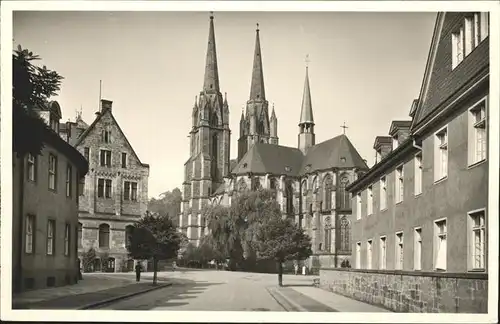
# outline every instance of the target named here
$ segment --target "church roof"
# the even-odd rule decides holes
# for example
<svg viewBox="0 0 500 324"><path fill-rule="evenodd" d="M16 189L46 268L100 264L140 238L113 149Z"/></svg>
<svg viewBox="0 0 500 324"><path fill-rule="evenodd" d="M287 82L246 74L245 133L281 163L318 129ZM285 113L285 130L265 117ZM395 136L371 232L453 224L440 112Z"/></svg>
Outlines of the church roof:
<svg viewBox="0 0 500 324"><path fill-rule="evenodd" d="M235 174L245 174L249 173L264 174L269 173L274 174L294 176L298 175L302 164L303 156L302 152L298 149L279 145L261 143L257 143L251 147L249 151L245 155L234 169L232 173Z"/></svg>
<svg viewBox="0 0 500 324"><path fill-rule="evenodd" d="M369 169L366 163L349 140L346 135L340 135L309 148L302 165L301 172L303 174L311 171L328 169L333 167L342 168L352 168Z"/></svg>

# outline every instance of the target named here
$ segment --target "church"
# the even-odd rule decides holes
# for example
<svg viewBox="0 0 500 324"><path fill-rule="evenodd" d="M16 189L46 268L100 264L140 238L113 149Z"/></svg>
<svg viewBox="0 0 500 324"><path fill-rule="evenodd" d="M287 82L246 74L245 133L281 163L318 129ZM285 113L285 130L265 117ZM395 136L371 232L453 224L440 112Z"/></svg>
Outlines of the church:
<svg viewBox="0 0 500 324"><path fill-rule="evenodd" d="M298 147L279 146L278 120L273 106L271 113L265 90L259 31L257 24L250 95L240 120L237 159L231 159L230 152L231 131L229 125L229 106L226 95L222 95L219 83L213 14L210 15L209 34L203 87L196 99L192 111L192 127L190 133L190 155L185 164L185 179L182 186L183 196L179 218L179 227L193 245L198 245L202 236L209 232L201 213L203 207L209 204L229 205L237 192L265 188L276 190L278 202L284 215L294 219L308 234L312 239L313 256L308 260L309 268L348 266L351 253L351 199L346 187L367 171L369 167L344 133L316 144L314 116L307 66L306 69L302 104L298 122Z"/></svg>

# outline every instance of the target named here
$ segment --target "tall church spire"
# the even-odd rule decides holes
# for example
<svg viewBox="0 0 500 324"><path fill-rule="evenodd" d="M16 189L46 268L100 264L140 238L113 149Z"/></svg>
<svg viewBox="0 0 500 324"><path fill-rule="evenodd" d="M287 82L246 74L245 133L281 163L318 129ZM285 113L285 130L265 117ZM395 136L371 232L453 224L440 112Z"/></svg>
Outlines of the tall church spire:
<svg viewBox="0 0 500 324"><path fill-rule="evenodd" d="M306 64L306 73L304 87L303 95L301 112L299 125L307 123L312 124L314 125L313 112L312 108L311 97L309 81L308 71L308 67ZM305 62L308 62L308 58L307 61Z"/></svg>
<svg viewBox="0 0 500 324"><path fill-rule="evenodd" d="M213 12L211 12L210 19L209 34L206 61L204 80L203 90L211 92L219 92L219 81L217 59L216 52L215 35L213 18Z"/></svg>
<svg viewBox="0 0 500 324"><path fill-rule="evenodd" d="M261 53L259 31L259 24L257 24L254 57L251 85L250 100L265 100L265 91L264 86L263 71Z"/></svg>

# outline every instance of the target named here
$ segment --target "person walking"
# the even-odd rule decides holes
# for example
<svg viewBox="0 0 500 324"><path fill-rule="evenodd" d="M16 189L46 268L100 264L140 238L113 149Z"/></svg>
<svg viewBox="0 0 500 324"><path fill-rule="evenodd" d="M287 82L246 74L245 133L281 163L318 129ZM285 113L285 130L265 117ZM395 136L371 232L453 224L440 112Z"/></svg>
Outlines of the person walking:
<svg viewBox="0 0 500 324"><path fill-rule="evenodd" d="M299 267L298 263L295 259L294 264L294 269L295 275L298 275L298 271Z"/></svg>
<svg viewBox="0 0 500 324"><path fill-rule="evenodd" d="M135 267L136 277L136 281L139 282L140 280L141 272L142 268L140 263L137 263Z"/></svg>
<svg viewBox="0 0 500 324"><path fill-rule="evenodd" d="M78 275L78 280L82 280L83 278L82 276L81 261L78 257L77 259L77 263Z"/></svg>

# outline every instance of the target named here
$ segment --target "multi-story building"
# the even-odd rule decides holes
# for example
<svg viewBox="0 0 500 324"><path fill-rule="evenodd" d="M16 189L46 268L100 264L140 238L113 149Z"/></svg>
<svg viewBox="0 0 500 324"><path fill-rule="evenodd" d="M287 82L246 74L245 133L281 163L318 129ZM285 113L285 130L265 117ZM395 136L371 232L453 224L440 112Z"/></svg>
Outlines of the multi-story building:
<svg viewBox="0 0 500 324"><path fill-rule="evenodd" d="M51 287L74 283L78 280L77 250L78 226L78 207L79 199L78 184L81 178L87 173L88 165L84 157L72 146L66 142L58 135L61 110L58 102L52 101L45 106L36 110L43 121L51 127L42 131L43 148L39 155L28 154L22 158L13 151L13 239L12 243L13 261L13 290L18 292L24 290Z"/></svg>
<svg viewBox="0 0 500 324"><path fill-rule="evenodd" d="M401 310L400 306L418 311L484 311L486 306L488 261L487 238L488 237L489 15L482 12L460 13L460 12L438 13L419 98L414 101L410 110L411 121L392 121L388 136L377 136L374 146L379 161L364 175L346 188L352 193L353 214L352 249L355 269L367 272L401 271L410 277L396 276L384 283L373 276L363 282L380 292L385 284L389 288L393 279L398 291L408 292L406 306L392 305L390 301L379 301L388 307ZM412 299L418 300L414 294L410 296L409 289L421 290L436 300L422 300L418 304L411 304ZM443 288L446 284L452 296L440 296L440 288L431 289L438 280ZM460 305L446 299L448 297L451 299L454 291L460 299ZM467 294L464 287L471 286ZM342 293L355 294L341 289ZM418 284L418 288L408 286Z"/></svg>
<svg viewBox="0 0 500 324"><path fill-rule="evenodd" d="M193 244L198 244L202 236L208 232L202 213L203 206L210 204L230 204L233 195L240 191L267 188L277 190L277 198L283 212L302 226L312 238L314 256L309 261L309 267L318 267L320 263L331 266L346 265L350 255L351 206L349 194L344 188L355 180L360 172L366 171L368 167L346 135L337 136L320 143L316 143L309 77L307 67L298 128L298 147L280 146L277 132L277 119L274 107L269 118L269 101L266 97L260 40L260 31L257 27L249 98L246 107L246 112L241 115L237 160L230 160L229 106L220 93L219 86L213 17L211 15L204 83L204 87L193 110L190 157L185 166L185 179L183 186L182 210L179 220L180 227Z"/></svg>
<svg viewBox="0 0 500 324"><path fill-rule="evenodd" d="M142 163L113 115L111 101L102 99L99 112L90 127L78 116L76 122L67 122L62 134L89 162L89 172L80 184L79 213L78 249L80 256L91 248L95 249L98 257L93 267L95 271L106 269L106 271L129 271L133 269L135 261L129 258L126 247L133 224L146 213L148 200L148 187L149 165ZM106 260L107 264L102 264L101 260Z"/></svg>

